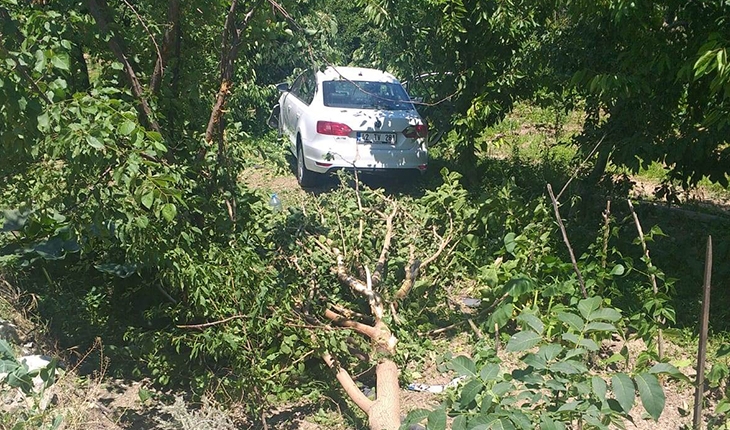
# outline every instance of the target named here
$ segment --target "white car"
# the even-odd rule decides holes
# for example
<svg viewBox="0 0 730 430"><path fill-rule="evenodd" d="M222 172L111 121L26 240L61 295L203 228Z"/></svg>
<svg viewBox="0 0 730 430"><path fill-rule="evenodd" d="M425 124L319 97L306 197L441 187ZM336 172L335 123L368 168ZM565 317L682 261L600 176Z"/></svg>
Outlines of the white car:
<svg viewBox="0 0 730 430"><path fill-rule="evenodd" d="M285 83L276 87L280 91L278 128L281 135L286 136L297 162L296 175L301 186L308 187L317 183L319 175L338 169L354 169L367 172L390 170L411 170L425 172L428 162L427 136L428 128L415 109L409 96L396 78L387 72L372 69L349 67L329 67L325 71L305 72L296 79L291 86Z"/></svg>

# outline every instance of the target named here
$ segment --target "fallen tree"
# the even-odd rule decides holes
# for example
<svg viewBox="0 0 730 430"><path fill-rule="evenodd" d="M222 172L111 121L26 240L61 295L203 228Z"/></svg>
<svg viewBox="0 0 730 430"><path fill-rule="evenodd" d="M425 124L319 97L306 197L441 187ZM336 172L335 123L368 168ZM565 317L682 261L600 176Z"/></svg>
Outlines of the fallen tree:
<svg viewBox="0 0 730 430"><path fill-rule="evenodd" d="M317 316L309 309L305 310L306 318L319 324L326 323L350 330L361 335L370 342L369 355L354 348L349 352L373 363L376 382L376 398L372 400L362 392L356 383L356 379L333 353L325 349L321 354L322 359L335 373L337 380L349 398L368 416L369 428L375 430L397 430L401 423L399 369L394 359L398 341L391 324L399 325L398 307L409 295L419 275L430 264L453 250L454 223L450 216L443 235L435 225L425 235L433 235L426 240L439 245L424 258L418 259L416 241L425 239L416 234L410 234L404 226L399 226L405 238L399 249L408 249L408 261L400 268L389 259L398 219L408 223L412 221L405 212L400 211L397 203L389 202L390 212L386 214L376 209L363 209L357 189L360 219L353 230L358 230L358 241L362 243L363 225L384 222L385 226L379 256L372 271L361 261L365 259L361 248L353 250L346 256L333 240L314 240L316 247L336 262L331 269L340 284L346 286L354 295L366 299L369 309L369 315L358 312L351 308L329 302ZM342 232L341 247L345 247L345 236ZM402 273L402 278L388 275L392 273ZM352 272L359 267L363 267L356 276ZM369 216L376 213L376 218Z"/></svg>

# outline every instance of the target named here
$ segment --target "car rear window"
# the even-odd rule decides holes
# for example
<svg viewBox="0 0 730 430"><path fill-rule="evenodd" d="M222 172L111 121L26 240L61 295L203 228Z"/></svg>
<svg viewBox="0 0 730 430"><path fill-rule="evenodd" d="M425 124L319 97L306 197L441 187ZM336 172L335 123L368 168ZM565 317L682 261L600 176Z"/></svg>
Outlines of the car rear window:
<svg viewBox="0 0 730 430"><path fill-rule="evenodd" d="M355 81L337 80L339 81L323 81L323 101L325 106L341 108L377 109L390 110L408 110L413 109L410 99L401 85L397 83L385 82Z"/></svg>

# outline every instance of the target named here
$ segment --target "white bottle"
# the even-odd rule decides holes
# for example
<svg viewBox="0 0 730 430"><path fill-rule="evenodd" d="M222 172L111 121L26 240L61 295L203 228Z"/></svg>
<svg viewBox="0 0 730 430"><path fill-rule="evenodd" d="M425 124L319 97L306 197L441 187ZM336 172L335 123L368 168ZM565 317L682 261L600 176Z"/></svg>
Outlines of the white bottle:
<svg viewBox="0 0 730 430"><path fill-rule="evenodd" d="M269 201L269 205L272 209L272 211L276 213L282 211L282 206L281 202L276 193L272 193Z"/></svg>

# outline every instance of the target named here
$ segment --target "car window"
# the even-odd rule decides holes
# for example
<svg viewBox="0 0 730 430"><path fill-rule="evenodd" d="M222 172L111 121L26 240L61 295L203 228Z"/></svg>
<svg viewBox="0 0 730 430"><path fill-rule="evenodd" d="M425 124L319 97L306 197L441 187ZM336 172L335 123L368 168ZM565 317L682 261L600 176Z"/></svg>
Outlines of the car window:
<svg viewBox="0 0 730 430"><path fill-rule="evenodd" d="M298 76L293 83L290 89L290 93L298 97L300 97L300 93L302 84L305 78L306 73L305 73Z"/></svg>
<svg viewBox="0 0 730 430"><path fill-rule="evenodd" d="M316 81L314 75L311 73L306 73L304 76L301 87L299 91L298 97L308 105L312 103L316 90Z"/></svg>
<svg viewBox="0 0 730 430"><path fill-rule="evenodd" d="M409 110L413 108L409 97L401 85L397 83L387 82L353 81L338 80L323 82L323 96L325 106L344 108L378 109L391 110Z"/></svg>

